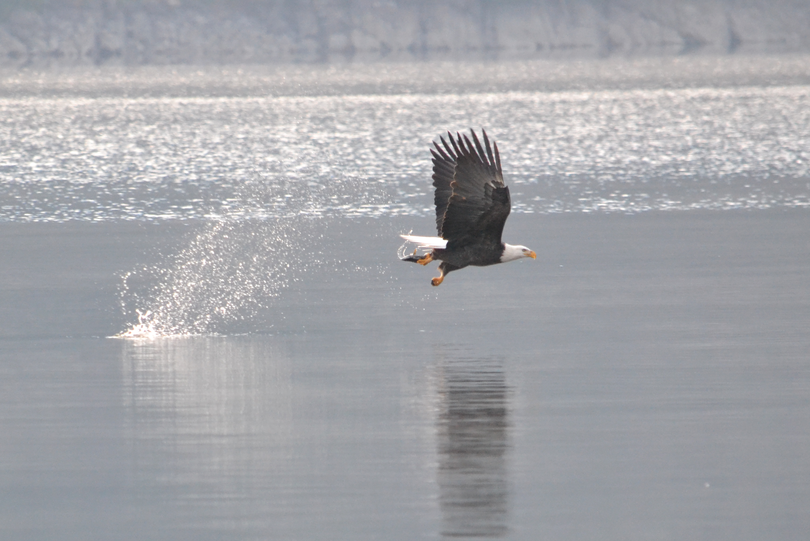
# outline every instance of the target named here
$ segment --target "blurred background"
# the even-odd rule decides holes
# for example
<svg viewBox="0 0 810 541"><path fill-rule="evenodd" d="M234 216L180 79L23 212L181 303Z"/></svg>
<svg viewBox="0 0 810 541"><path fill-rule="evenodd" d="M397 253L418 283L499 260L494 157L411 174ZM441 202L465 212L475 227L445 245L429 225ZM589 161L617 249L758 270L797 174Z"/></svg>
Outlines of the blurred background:
<svg viewBox="0 0 810 541"><path fill-rule="evenodd" d="M805 52L810 48L810 3L798 0L439 0L6 0L0 2L0 66L215 64L314 62L327 63L463 59L598 58L616 56L730 55L734 54Z"/></svg>

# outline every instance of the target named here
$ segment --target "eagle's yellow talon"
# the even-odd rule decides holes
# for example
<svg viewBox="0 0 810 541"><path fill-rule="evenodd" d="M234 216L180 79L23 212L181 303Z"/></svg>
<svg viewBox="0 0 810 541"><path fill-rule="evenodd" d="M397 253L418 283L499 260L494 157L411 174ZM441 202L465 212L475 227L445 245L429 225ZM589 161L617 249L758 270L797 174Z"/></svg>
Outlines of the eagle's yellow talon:
<svg viewBox="0 0 810 541"><path fill-rule="evenodd" d="M431 282L433 286L437 286L441 284L443 281L443 276L439 276L441 277L436 277L431 280Z"/></svg>
<svg viewBox="0 0 810 541"><path fill-rule="evenodd" d="M432 253L429 253L417 261L420 265L426 265L430 263L433 259L433 257Z"/></svg>

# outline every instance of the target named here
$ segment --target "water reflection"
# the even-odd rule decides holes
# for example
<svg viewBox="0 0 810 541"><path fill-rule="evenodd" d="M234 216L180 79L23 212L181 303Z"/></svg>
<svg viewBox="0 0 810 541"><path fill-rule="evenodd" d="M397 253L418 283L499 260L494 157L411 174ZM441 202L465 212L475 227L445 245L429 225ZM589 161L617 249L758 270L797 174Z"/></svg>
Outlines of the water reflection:
<svg viewBox="0 0 810 541"><path fill-rule="evenodd" d="M401 408L408 399L402 392L403 375L397 368L401 358L394 356L391 364L381 365L377 341L368 351L351 340L342 342L329 333L326 338L262 336L122 340L124 420L125 439L132 461L132 481L139 498L173 539L203 539L199 532L212 532L211 539L328 539L336 537L348 539L422 539L438 530L438 514L430 515L435 509L434 417L413 417Z"/></svg>
<svg viewBox="0 0 810 541"><path fill-rule="evenodd" d="M441 356L437 368L437 383L439 414L437 419L438 449L438 481L443 522L442 535L446 537L501 537L507 534L508 480L506 459L509 448L509 391L501 359L466 357L446 354Z"/></svg>
<svg viewBox="0 0 810 541"><path fill-rule="evenodd" d="M123 341L123 401L127 412L126 426L127 439L131 445L137 484L152 492L149 496L175 505L188 506L206 495L218 504L206 507L209 520L233 516L236 509L241 516L255 520L260 512L250 502L278 477L292 433L290 379L288 357L267 340L210 338Z"/></svg>

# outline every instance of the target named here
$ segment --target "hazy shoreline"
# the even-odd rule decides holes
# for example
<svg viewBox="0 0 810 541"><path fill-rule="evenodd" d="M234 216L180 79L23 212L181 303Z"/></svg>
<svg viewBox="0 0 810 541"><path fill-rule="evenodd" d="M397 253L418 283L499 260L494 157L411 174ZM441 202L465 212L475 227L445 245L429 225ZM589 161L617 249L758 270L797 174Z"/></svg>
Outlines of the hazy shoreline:
<svg viewBox="0 0 810 541"><path fill-rule="evenodd" d="M86 65L216 65L314 63L336 64L368 61L554 59L808 52L810 48L810 6L795 2L711 0L697 7L691 3L660 0L585 1L556 2L552 0L495 2L484 0L405 1L347 0L308 1L258 0L193 2L178 0L87 0L68 3L32 0L11 2L0 11L0 67L50 67Z"/></svg>

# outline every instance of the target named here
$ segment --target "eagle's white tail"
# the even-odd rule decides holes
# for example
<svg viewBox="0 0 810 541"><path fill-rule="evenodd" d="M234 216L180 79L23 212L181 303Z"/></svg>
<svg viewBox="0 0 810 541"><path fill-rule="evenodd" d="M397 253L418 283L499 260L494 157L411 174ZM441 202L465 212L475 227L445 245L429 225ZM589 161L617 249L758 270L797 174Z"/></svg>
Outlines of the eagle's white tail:
<svg viewBox="0 0 810 541"><path fill-rule="evenodd" d="M447 240L440 237L414 236L415 235L399 235L407 241L415 243L419 245L419 247L436 248L442 249L446 248Z"/></svg>

